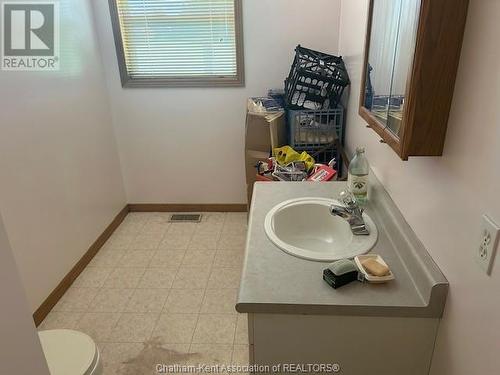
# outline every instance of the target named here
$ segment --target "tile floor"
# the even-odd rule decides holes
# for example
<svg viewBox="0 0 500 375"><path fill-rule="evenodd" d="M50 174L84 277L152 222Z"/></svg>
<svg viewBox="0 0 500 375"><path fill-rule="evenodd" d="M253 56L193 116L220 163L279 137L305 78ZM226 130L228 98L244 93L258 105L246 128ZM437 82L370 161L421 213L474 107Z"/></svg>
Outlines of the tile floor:
<svg viewBox="0 0 500 375"><path fill-rule="evenodd" d="M66 328L79 330L88 334L97 342L102 354L105 375L120 374L155 374L156 363L209 364L244 364L248 362L247 315L237 313L234 308L237 296L243 259L247 220L246 213L205 213L200 223L168 223L169 213L130 213L124 221L43 322L38 329Z"/></svg>

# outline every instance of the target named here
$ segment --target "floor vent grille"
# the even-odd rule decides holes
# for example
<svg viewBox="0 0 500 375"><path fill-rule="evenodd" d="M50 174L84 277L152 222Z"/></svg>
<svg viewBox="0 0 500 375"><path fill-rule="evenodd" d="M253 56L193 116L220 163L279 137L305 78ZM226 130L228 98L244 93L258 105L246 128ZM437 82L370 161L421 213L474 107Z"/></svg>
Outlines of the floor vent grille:
<svg viewBox="0 0 500 375"><path fill-rule="evenodd" d="M201 221L202 214L172 214L169 219L169 222L178 222L197 223Z"/></svg>

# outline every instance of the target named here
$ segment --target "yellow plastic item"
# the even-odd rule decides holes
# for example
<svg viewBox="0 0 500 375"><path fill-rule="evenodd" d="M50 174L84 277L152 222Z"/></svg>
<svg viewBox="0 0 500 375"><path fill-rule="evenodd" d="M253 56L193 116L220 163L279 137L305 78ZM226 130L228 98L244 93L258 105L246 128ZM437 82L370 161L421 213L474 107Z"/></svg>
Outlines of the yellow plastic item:
<svg viewBox="0 0 500 375"><path fill-rule="evenodd" d="M305 150L301 153L296 152L292 147L288 146L284 146L273 150L273 155L278 163L283 166L293 162L301 161L305 163L307 170L311 170L315 165L315 161Z"/></svg>

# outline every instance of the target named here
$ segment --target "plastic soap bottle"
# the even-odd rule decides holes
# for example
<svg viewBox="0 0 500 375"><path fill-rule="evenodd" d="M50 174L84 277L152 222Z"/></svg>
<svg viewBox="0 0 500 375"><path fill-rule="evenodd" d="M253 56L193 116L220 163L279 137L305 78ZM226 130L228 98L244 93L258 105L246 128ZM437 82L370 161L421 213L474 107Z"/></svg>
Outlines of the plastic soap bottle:
<svg viewBox="0 0 500 375"><path fill-rule="evenodd" d="M356 149L356 153L349 165L348 172L348 189L354 196L360 205L365 204L367 200L369 167L368 161L365 155L365 151L363 147L359 147Z"/></svg>

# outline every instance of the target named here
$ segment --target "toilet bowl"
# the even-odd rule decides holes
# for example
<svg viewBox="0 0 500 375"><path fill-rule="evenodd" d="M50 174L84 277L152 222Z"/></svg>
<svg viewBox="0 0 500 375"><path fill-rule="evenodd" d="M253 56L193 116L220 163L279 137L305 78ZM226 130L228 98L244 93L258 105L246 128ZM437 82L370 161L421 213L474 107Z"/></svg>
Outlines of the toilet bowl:
<svg viewBox="0 0 500 375"><path fill-rule="evenodd" d="M102 375L102 367L100 355L98 348L94 341L87 335L78 331L63 329L39 331L39 335L41 344L51 375Z"/></svg>

